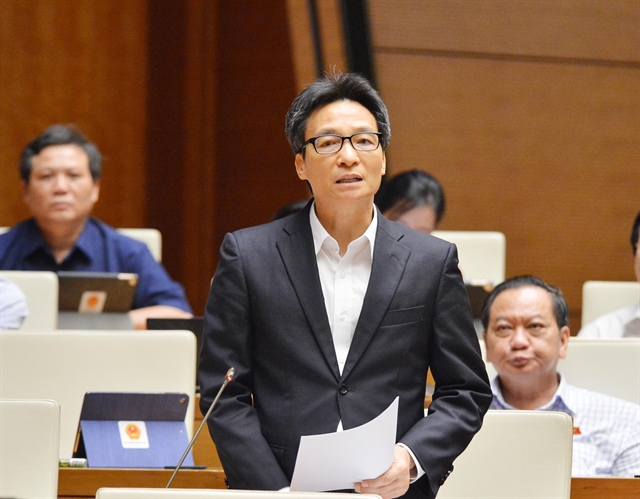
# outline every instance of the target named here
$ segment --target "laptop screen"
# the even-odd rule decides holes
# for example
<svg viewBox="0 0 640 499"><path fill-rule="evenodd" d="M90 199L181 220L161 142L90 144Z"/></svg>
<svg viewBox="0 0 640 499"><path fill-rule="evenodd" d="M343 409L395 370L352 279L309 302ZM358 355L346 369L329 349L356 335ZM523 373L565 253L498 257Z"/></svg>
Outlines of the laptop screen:
<svg viewBox="0 0 640 499"><path fill-rule="evenodd" d="M75 272L58 272L59 284L59 310L89 313L114 312L128 312L132 305L138 277L136 273Z"/></svg>

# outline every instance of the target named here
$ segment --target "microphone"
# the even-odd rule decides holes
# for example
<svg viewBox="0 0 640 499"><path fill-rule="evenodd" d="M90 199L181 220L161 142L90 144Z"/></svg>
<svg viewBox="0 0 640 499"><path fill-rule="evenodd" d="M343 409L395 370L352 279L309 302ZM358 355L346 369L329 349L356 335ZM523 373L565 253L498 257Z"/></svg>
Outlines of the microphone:
<svg viewBox="0 0 640 499"><path fill-rule="evenodd" d="M197 430L193 436L180 460L175 469L166 486L167 490L170 487L177 473L180 469L189 452L193 446L200 432L210 416L213 409L227 385L233 378L236 372L235 368L231 367L224 376L224 381L215 398L212 404L203 419Z"/></svg>

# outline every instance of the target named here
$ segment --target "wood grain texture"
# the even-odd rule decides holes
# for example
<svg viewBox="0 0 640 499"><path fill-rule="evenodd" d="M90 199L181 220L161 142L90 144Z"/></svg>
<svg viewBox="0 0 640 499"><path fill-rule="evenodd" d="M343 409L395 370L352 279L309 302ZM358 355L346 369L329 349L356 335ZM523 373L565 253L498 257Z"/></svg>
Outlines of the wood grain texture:
<svg viewBox="0 0 640 499"><path fill-rule="evenodd" d="M0 10L0 225L12 225L29 215L22 203L18 180L17 166L20 153L27 142L53 123L74 123L100 148L104 158L100 200L94 214L113 226L142 226L144 221L145 147L146 10L147 2L142 0L123 2L117 0L64 2L41 0L3 0Z"/></svg>
<svg viewBox="0 0 640 499"><path fill-rule="evenodd" d="M640 62L640 3L634 0L431 0L369 0L373 37L376 50L424 50L513 55L556 58L583 59L623 62Z"/></svg>
<svg viewBox="0 0 640 499"><path fill-rule="evenodd" d="M507 237L507 277L532 273L562 288L570 305L572 333L580 328L581 288L586 279L634 280L629 234L640 204L640 72L636 53L626 48L628 41L617 43L615 36L639 36L636 2L493 2L461 2L390 2L372 0L376 64L380 90L390 110L393 136L388 153L391 174L417 167L433 173L444 185L449 205L441 228L445 230L498 230ZM499 7L505 15L495 17L494 23L486 23L487 9ZM535 41L542 20L555 19ZM406 47L415 46L419 30L422 50L406 51ZM578 3L583 6L575 16L569 15ZM557 41L550 51L546 36ZM470 35L468 26L483 26ZM634 23L635 31L630 33L629 23Z"/></svg>

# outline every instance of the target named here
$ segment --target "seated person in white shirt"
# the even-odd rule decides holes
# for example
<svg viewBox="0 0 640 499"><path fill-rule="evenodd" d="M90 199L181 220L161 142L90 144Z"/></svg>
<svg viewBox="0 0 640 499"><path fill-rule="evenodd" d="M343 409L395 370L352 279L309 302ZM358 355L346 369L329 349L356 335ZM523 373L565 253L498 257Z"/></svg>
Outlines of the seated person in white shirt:
<svg viewBox="0 0 640 499"><path fill-rule="evenodd" d="M596 338L600 337L605 338L640 337L640 303L619 309L604 315L583 327L578 334L579 337L592 338ZM640 257L638 253L638 245L640 242L640 213L639 211L634 223L631 235L631 244L634 256L636 278L640 283Z"/></svg>
<svg viewBox="0 0 640 499"><path fill-rule="evenodd" d="M566 357L570 334L568 323L568 307L560 290L533 276L523 276L510 279L497 286L488 297L482 316L487 359L493 364L499 375L492 381L493 399L490 410L540 410L565 412L574 418L574 431L572 476L587 477L632 477L640 474L640 406L626 401L572 386L556 369L558 359Z"/></svg>
<svg viewBox="0 0 640 499"><path fill-rule="evenodd" d="M23 321L29 313L26 296L20 287L13 282L0 276L0 329L19 329Z"/></svg>

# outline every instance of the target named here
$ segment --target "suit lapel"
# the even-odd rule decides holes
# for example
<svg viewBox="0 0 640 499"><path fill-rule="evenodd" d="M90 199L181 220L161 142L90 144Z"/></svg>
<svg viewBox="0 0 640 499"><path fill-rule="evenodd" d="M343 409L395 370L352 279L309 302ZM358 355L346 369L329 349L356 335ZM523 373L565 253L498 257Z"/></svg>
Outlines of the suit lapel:
<svg viewBox="0 0 640 499"><path fill-rule="evenodd" d="M342 380L346 378L364 352L377 329L392 300L405 269L410 253L409 248L399 242L403 234L398 230L378 212L378 225L375 242L371 275L359 319L356 327L342 375Z"/></svg>
<svg viewBox="0 0 640 499"><path fill-rule="evenodd" d="M309 210L312 202L309 202L306 207L297 214L291 217L283 227L283 234L276 243L289 277L320 348L337 381L340 376L331 332L328 319L317 266L316 256L314 250L313 238L309 221Z"/></svg>

